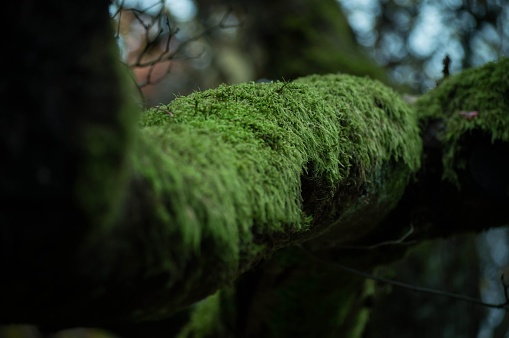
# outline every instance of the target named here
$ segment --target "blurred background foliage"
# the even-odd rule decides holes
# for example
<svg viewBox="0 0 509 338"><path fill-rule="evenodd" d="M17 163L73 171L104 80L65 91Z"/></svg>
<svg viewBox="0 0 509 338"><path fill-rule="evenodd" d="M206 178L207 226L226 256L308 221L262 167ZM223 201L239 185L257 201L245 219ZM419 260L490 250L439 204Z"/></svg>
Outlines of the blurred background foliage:
<svg viewBox="0 0 509 338"><path fill-rule="evenodd" d="M149 34L153 38L157 30L162 30L148 54L153 59L161 54L171 36L169 49L175 54L156 68L154 78L161 78L164 66L170 65L170 76L164 76L162 82L144 89L149 106L173 99L173 94L186 94L193 90L215 87L220 83L237 83L262 79L287 80L313 73L344 72L376 78L405 92L419 94L433 88L442 74L442 62L446 54L451 56L451 73L509 55L509 6L506 0L325 0L318 1L303 0L117 0L112 7L112 15L118 8L137 9L137 19L127 10L116 16L121 22L120 35L126 58L132 61L145 46L147 34L144 25L156 21ZM139 82L144 82L149 67L134 68Z"/></svg>
<svg viewBox="0 0 509 338"><path fill-rule="evenodd" d="M249 81L288 80L308 74L342 72L375 78L404 93L418 95L433 88L442 75L443 59L448 54L452 60L450 69L453 73L509 55L509 6L506 0L274 0L168 0L116 1L110 6L123 62L130 66L143 95L146 107L167 103L176 96L217 86L221 83L237 83ZM504 300L499 275L509 267L508 230L503 228L476 235L468 235L420 244L398 262L378 269L378 274L418 285L452 291L498 303ZM504 311L482 308L447 298L421 294L378 284L365 337L505 337L509 330L509 320ZM34 326L0 326L0 338L44 337ZM59 332L54 338L103 338L116 336L100 330L77 329Z"/></svg>

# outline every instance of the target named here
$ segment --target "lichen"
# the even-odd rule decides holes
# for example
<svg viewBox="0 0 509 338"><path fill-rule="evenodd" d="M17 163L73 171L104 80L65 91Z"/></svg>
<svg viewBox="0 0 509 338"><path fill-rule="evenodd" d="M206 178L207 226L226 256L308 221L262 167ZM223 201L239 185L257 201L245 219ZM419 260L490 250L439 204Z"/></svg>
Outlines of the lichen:
<svg viewBox="0 0 509 338"><path fill-rule="evenodd" d="M466 70L459 74L444 79L439 86L421 97L416 104L419 119L423 123L432 120L440 120L443 124L443 131L436 136L443 145L442 157L443 169L443 179L459 186L457 170L461 168L465 160L460 155L464 139L477 132L490 136L491 142L498 141L509 142L509 59L505 58L495 62L491 62L481 67ZM461 112L475 112L471 119Z"/></svg>

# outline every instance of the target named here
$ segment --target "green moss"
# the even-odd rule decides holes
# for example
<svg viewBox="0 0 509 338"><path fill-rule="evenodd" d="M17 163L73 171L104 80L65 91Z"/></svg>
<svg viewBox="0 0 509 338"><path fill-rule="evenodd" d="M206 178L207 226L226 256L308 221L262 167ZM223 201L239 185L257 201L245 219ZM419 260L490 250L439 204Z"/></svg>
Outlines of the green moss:
<svg viewBox="0 0 509 338"><path fill-rule="evenodd" d="M236 265L239 258L240 239L249 243L252 237L249 231L253 221L253 211L249 206L248 190L232 163L242 164L243 159L239 159L239 154L227 148L220 136L211 134L206 130L201 130L184 125L171 128L144 127L144 138L139 157L136 159L135 166L153 185L153 206L164 226L161 230L159 241L168 238L168 242L164 246L178 253L185 259L190 252L199 252L202 238L211 236L217 245L216 252L224 261L225 265ZM207 156L212 149L223 149L215 156ZM263 209L259 217L263 219Z"/></svg>
<svg viewBox="0 0 509 338"><path fill-rule="evenodd" d="M281 234L291 239L292 234L312 232L310 216L302 213L301 177L306 175L329 188L329 196L338 185L362 182L390 161L403 163L409 174L419 168L420 144L414 116L396 94L379 83L367 79L344 75L306 77L290 83L277 82L260 84L248 83L199 92L175 99L170 105L151 109L144 113L142 121L143 140L135 166L137 171L152 183L158 212L169 226L168 231L178 233L181 239L179 255L198 251L202 238L213 238L218 244L218 254L233 270L241 256L254 255L243 251L254 235L280 239ZM410 175L405 173L404 180L408 180ZM251 248L259 251L259 246Z"/></svg>
<svg viewBox="0 0 509 338"><path fill-rule="evenodd" d="M212 295L192 306L191 310L191 317L189 321L181 330L177 336L177 338L185 338L190 337L194 338L221 337L233 337L224 325L224 320L225 322L223 307L226 306L222 300L222 294L226 291L219 291Z"/></svg>
<svg viewBox="0 0 509 338"><path fill-rule="evenodd" d="M336 204L337 211L331 213L329 219L324 218L324 222L330 222L326 241L347 242L360 237L372 230L398 202L414 172L419 169L422 144L419 137L415 113L409 109L396 93L377 82L368 79L348 76L325 75L327 76L312 76L302 79L313 84L321 93L325 100L340 108L342 118L340 122L340 142L351 165L352 179L342 183L342 187L346 192L339 196L324 200L324 205ZM326 192L322 189L315 194L323 199ZM346 163L344 158L339 163Z"/></svg>
<svg viewBox="0 0 509 338"><path fill-rule="evenodd" d="M442 160L444 169L442 178L458 185L457 170L461 169L465 160L460 155L462 148L463 140L476 131L490 136L492 141L509 141L509 59L505 58L498 61L489 63L482 67L467 70L457 75L447 78L436 88L420 98L416 105L420 121L424 123L430 120L443 120L443 131L437 135L443 146ZM459 113L463 111L476 111L478 115L469 120Z"/></svg>
<svg viewBox="0 0 509 338"><path fill-rule="evenodd" d="M133 250L125 247L122 261L128 260L133 274L141 269L146 277L162 276L169 290L156 294L153 309L135 315L138 320L155 319L196 301L227 285L261 259L269 256L277 249L317 236L334 227L336 233L329 239L338 242L369 230L399 199L407 183L420 166L421 144L414 112L390 89L378 82L363 78L339 75L311 76L287 83L246 83L209 90L177 98L168 105L147 110L142 116L140 138L133 153L135 187L140 186L131 195L139 200L129 203L145 217L117 230L122 233L132 231L139 242Z"/></svg>
<svg viewBox="0 0 509 338"><path fill-rule="evenodd" d="M382 163L392 160L404 162L412 171L416 171L420 165L420 156L422 144L419 140L415 114L406 105L397 94L377 81L345 75L329 75L321 76L316 75L302 78L296 81L308 83L316 88L322 98L338 111L340 125L339 142L344 143L350 143L348 155L359 159L363 164L369 166L361 174L365 174L375 168L380 168Z"/></svg>

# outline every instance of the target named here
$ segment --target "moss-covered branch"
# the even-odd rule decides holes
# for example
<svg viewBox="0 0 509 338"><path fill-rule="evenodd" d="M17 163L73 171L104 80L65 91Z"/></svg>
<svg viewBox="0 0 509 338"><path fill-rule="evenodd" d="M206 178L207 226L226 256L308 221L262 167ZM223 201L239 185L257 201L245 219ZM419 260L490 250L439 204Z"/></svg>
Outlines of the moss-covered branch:
<svg viewBox="0 0 509 338"><path fill-rule="evenodd" d="M157 287L150 290L151 305L124 315L139 319L153 319L166 316L174 311L232 283L239 275L263 258L269 257L275 250L316 237L326 232L330 243L350 241L370 231L398 201L407 184L419 167L421 147L415 114L395 93L375 81L343 75L306 77L290 83L246 84L225 86L175 99L169 106L155 108L144 113L139 141L134 154L132 192L126 204L126 215L115 228L94 232L93 250L99 250L97 265L118 266L127 278L142 277L144 283L157 283ZM101 279L109 280L118 278L119 270L113 273L105 272ZM136 283L129 292L134 294L148 291ZM136 310L137 302L126 308ZM132 301L148 296L142 293ZM123 246L111 245L119 241Z"/></svg>
<svg viewBox="0 0 509 338"><path fill-rule="evenodd" d="M363 232L366 213L370 214L372 207L362 208L363 215L357 215L352 219L359 237L352 239L351 245L343 245L332 233L340 233L349 239L348 232L341 226L305 243L307 248L323 259L367 271L380 264L402 257L409 246L397 240L404 234L405 240L412 241L507 224L509 220L506 208L509 201L507 169L509 154L506 126L509 121L508 59L451 77L434 90L421 98L416 107L424 143L423 162L415 180L411 180L397 206L385 217L380 214L378 227L369 227L370 232ZM360 337L369 311L366 307L373 292L373 284L337 269L320 265L292 246L281 250L270 260L241 276L234 288L225 289L201 302L194 308L189 322L181 332L181 337L199 336L250 337L282 337L298 335L328 337ZM473 119L460 111L477 111ZM212 314L220 317L218 321L206 321ZM448 176L451 170L457 171L457 176Z"/></svg>
<svg viewBox="0 0 509 338"><path fill-rule="evenodd" d="M505 225L509 223L506 207L509 202L509 114L509 59L506 58L447 78L436 88L423 96L417 102L416 107L424 145L424 153L422 167L415 184L409 186L400 206L393 211L386 224L413 223L417 230L416 237L427 238L469 231L478 231L489 227Z"/></svg>
<svg viewBox="0 0 509 338"><path fill-rule="evenodd" d="M114 158L100 159L107 149L123 149L126 143L114 138L113 129L90 128L81 144L88 150L74 188L78 198L79 214L72 214L53 226L57 228L81 214L83 234L65 245L75 248L63 279L65 293L78 294L76 311L60 309L47 313L10 311L6 319L49 322L58 317L59 323L99 323L107 321L140 320L163 318L233 282L239 275L280 248L316 237L326 232L330 244L351 241L370 231L397 203L407 184L419 167L421 143L414 113L393 91L374 81L342 75L304 77L292 83L246 84L226 86L176 99L171 105L146 112L141 120L141 130L133 147L124 152L131 157L131 164L113 172L109 163L123 163ZM54 260L42 254L40 266L56 272L62 267L63 257ZM30 305L33 295L22 288L17 296ZM63 291L59 289L48 293L48 299ZM123 186L126 176L131 178L127 188ZM102 307L98 304L116 304L114 308ZM79 275L80 283L72 282Z"/></svg>

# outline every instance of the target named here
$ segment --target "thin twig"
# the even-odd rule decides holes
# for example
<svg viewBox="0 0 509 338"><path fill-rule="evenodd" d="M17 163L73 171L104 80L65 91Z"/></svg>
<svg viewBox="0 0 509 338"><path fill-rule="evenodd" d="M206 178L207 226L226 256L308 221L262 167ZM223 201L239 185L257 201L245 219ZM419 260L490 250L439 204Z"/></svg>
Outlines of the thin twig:
<svg viewBox="0 0 509 338"><path fill-rule="evenodd" d="M496 304L492 303L487 303L475 298L454 293L430 288L417 286L399 281L377 276L372 274L349 267L339 263L327 261L320 258L310 252L301 245L297 245L307 256L321 264L336 268L354 274L379 282L418 292L435 295L443 296L481 306L500 309L509 309L509 298L507 294L507 290L508 286L503 282L505 297L505 302Z"/></svg>
<svg viewBox="0 0 509 338"><path fill-rule="evenodd" d="M283 90L290 82L291 81L285 81L283 77L283 84L279 89L275 90L276 93L281 94Z"/></svg>
<svg viewBox="0 0 509 338"><path fill-rule="evenodd" d="M145 81L136 84L140 88L160 82L171 72L172 64L169 62L165 72L156 79L153 77L156 65L168 61L184 59L188 60L198 58L202 56L204 51L200 52L194 56L187 56L183 58L177 57L189 44L220 29L235 28L239 27L241 23L231 24L226 23L233 10L230 6L216 25L206 28L199 33L178 44L174 50L170 51L170 45L173 37L179 32L179 28L172 29L169 17L164 15L164 0L144 9L128 8L124 8L124 0L115 2L118 8L112 16L118 20L116 36L120 35L120 22L123 11L131 11L136 21L143 27L145 43L141 51L136 56L134 61L127 65L131 68L148 68ZM149 57L150 50L158 44L165 30L161 27L167 28L168 35L165 42L163 50L153 57ZM155 16L145 17L147 12L154 6L161 6L161 10ZM153 32L155 27L159 28L156 33Z"/></svg>
<svg viewBox="0 0 509 338"><path fill-rule="evenodd" d="M504 290L504 295L506 303L509 303L508 287L509 287L505 282L504 279L504 273L502 273L501 276L501 283Z"/></svg>
<svg viewBox="0 0 509 338"><path fill-rule="evenodd" d="M376 244L368 245L360 245L350 246L346 245L336 246L336 248L343 249L354 249L371 250L376 249L380 247L392 245L411 245L416 243L416 241L406 241L406 240L409 236L413 234L414 230L414 228L412 224L411 224L409 229L404 235L399 238L395 240L391 240L377 243Z"/></svg>

